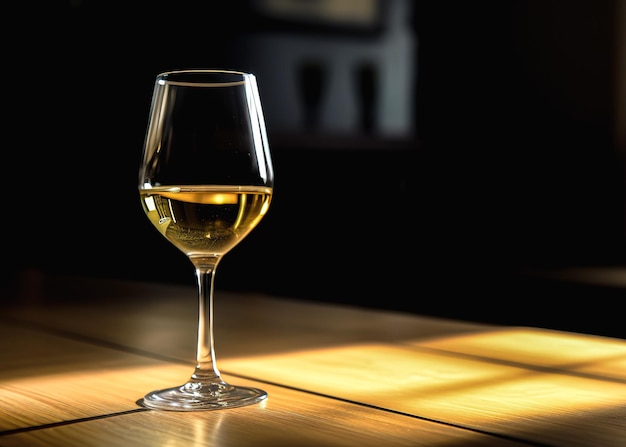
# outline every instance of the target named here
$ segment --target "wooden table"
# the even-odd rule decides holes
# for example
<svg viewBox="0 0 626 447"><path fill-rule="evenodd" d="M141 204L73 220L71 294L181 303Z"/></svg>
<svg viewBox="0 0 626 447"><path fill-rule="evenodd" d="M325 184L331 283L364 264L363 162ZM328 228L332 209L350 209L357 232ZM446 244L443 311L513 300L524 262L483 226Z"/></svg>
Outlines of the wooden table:
<svg viewBox="0 0 626 447"><path fill-rule="evenodd" d="M524 327L495 326L256 295L217 291L215 329L218 366L228 382L264 388L269 394L268 400L251 406L217 411L177 412L146 410L135 403L150 390L184 383L193 371L197 312L195 288L176 285L46 275L30 271L14 287L11 301L0 310L0 446L293 446L505 446L624 447L626 443L626 340Z"/></svg>

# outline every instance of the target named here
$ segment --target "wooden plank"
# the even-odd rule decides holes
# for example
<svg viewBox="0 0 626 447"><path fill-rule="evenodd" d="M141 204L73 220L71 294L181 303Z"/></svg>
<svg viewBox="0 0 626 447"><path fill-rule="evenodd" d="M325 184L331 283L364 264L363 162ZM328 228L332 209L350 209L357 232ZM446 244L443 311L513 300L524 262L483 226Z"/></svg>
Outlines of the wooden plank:
<svg viewBox="0 0 626 447"><path fill-rule="evenodd" d="M270 380L302 389L369 404L375 406L470 428L528 439L534 442L555 445L588 447L596 445L622 447L626 432L626 384L620 381L583 377L575 375L553 373L474 358L386 344L354 344L342 346L241 359L229 358L222 362L223 369L244 372L260 380Z"/></svg>
<svg viewBox="0 0 626 447"><path fill-rule="evenodd" d="M146 382L153 370L163 366L163 362L83 342L10 325L0 324L0 350L3 359L0 371L0 430L8 430L129 410L137 407L135 402L148 391L150 384ZM182 372L190 370L191 366L178 365Z"/></svg>
<svg viewBox="0 0 626 447"><path fill-rule="evenodd" d="M135 402L149 390L183 383L192 372L192 366L161 362L42 332L8 325L0 325L0 345L5 361L0 376L0 446L139 446L172 445L266 446L287 445L377 446L384 445L429 446L450 443L455 445L520 446L525 443L421 419L272 385L224 375L228 382L264 388L270 397L260 404L238 409L187 413L144 411Z"/></svg>
<svg viewBox="0 0 626 447"><path fill-rule="evenodd" d="M551 445L620 447L626 436L626 393L624 378L623 342L619 340L526 328L508 328L471 324L384 312L299 302L256 295L228 294L220 291L216 305L216 327L219 367L223 373L283 385L401 412L418 417ZM87 341L148 357L163 355L182 361L192 359L195 342L195 292L193 288L105 282L102 287L94 287L93 281L47 284L35 306L10 309L5 314L22 322L49 329L67 337L85 337ZM189 374L181 364L182 381ZM166 378L164 386L173 385L173 381Z"/></svg>
<svg viewBox="0 0 626 447"><path fill-rule="evenodd" d="M157 411L144 411L137 413L115 415L102 419L77 421L40 428L36 430L0 434L0 443L3 447L40 446L80 447L121 446L218 446L222 447L331 446L377 447L384 446L425 446L444 445L520 447L528 444L422 420L273 386L267 384L268 399L260 404L234 409L185 413ZM259 386L254 382L243 380L244 385Z"/></svg>

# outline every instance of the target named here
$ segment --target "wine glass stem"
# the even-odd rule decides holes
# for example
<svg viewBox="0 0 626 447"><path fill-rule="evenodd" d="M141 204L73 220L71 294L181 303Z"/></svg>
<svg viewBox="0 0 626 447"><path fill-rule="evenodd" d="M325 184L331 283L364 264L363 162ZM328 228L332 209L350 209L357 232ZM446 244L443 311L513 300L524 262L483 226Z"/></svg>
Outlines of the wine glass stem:
<svg viewBox="0 0 626 447"><path fill-rule="evenodd" d="M213 323L213 302L215 265L205 266L196 265L196 272L198 288L199 302L198 327L198 335L196 361L196 366L192 379L204 382L221 382L220 374L216 364L214 346Z"/></svg>

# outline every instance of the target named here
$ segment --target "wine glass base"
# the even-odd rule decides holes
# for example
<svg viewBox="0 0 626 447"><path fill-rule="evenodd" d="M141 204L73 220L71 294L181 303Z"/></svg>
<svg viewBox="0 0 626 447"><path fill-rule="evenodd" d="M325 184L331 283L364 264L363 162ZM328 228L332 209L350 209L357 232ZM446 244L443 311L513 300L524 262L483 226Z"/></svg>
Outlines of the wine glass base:
<svg viewBox="0 0 626 447"><path fill-rule="evenodd" d="M147 408L160 410L185 411L212 410L245 406L261 402L267 398L267 392L256 388L229 385L222 382L217 384L211 383L188 382L182 386L153 391L144 396L138 403Z"/></svg>

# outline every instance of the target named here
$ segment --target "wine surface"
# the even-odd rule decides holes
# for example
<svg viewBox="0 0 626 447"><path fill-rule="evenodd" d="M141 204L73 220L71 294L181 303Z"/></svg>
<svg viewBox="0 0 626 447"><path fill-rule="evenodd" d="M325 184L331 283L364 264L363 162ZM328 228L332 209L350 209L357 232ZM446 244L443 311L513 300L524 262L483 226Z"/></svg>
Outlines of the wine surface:
<svg viewBox="0 0 626 447"><path fill-rule="evenodd" d="M272 195L272 188L248 186L174 186L155 187L148 189L140 189L141 204L151 223L175 246L189 256L221 256L233 248L257 225L268 210Z"/></svg>

